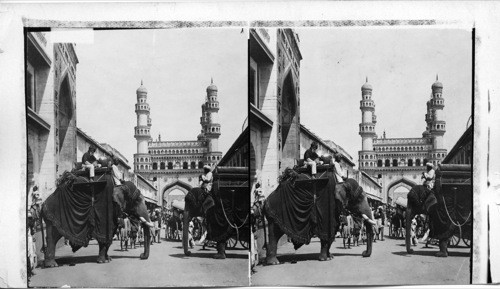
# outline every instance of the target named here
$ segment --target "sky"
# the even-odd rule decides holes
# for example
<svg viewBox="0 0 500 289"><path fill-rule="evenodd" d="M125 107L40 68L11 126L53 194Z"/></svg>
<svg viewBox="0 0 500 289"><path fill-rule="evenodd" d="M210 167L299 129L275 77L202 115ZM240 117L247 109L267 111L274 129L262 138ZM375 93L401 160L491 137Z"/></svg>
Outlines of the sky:
<svg viewBox="0 0 500 289"><path fill-rule="evenodd" d="M201 130L200 120L201 114L201 106L205 99L207 86L213 81L218 88L219 112L219 120L221 124L221 135L219 139L219 150L225 153L240 134L247 114L247 30L223 28L200 29L199 28L183 29L100 30L94 31L94 40L92 44L77 44L75 49L78 57L76 84L77 126L100 143L108 143L122 153L133 166L133 154L137 152L137 143L134 137L134 128L138 121L134 110L137 102L136 91L142 81L148 92L148 102L150 106L150 116L152 120L151 135L155 141L161 133L161 141L196 140Z"/></svg>
<svg viewBox="0 0 500 289"><path fill-rule="evenodd" d="M432 85L436 80L436 74L443 85L443 95L445 106L442 114L446 124L446 132L444 136L444 146L449 151L465 131L468 119L472 114L472 50L471 31L455 29L419 28L364 28L310 28L296 29L300 39L300 48L303 58L301 62L300 94L301 102L301 123L324 140L329 139L341 146L352 156L357 165L358 153L361 148L361 138L359 134L361 89L367 78L373 88L372 97L375 103L375 113L377 117L376 132L380 138L385 130L387 138L412 137L420 138L425 129L426 102L430 99Z"/></svg>

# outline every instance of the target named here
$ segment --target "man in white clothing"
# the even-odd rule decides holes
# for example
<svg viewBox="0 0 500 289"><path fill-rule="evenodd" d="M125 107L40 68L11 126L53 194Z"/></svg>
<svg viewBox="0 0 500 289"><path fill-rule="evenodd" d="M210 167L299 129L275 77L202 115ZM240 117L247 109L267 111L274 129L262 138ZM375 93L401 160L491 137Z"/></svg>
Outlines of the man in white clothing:
<svg viewBox="0 0 500 289"><path fill-rule="evenodd" d="M422 173L422 175L421 179L424 179L424 186L428 187L427 188L432 190L434 185L435 177L435 171L433 168L433 164L429 162L425 165L427 166L427 171Z"/></svg>
<svg viewBox="0 0 500 289"><path fill-rule="evenodd" d="M336 182L337 182L336 187L336 194L338 197L338 194L345 195L346 193L344 185L344 181L346 177L344 173L340 164L341 158L341 156L338 152L334 157L334 163ZM345 198L341 198L339 199L343 199Z"/></svg>
<svg viewBox="0 0 500 289"><path fill-rule="evenodd" d="M204 172L200 177L200 186L208 193L211 191L213 179L213 175L211 171L211 167L208 165L206 165L202 168L204 168Z"/></svg>

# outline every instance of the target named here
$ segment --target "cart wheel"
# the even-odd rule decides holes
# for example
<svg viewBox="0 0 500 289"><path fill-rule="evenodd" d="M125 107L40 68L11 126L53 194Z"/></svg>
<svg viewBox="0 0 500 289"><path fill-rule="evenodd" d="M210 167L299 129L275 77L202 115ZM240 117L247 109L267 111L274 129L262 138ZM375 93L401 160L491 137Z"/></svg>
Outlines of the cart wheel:
<svg viewBox="0 0 500 289"><path fill-rule="evenodd" d="M471 247L471 241L470 239L462 238L463 243L469 248Z"/></svg>
<svg viewBox="0 0 500 289"><path fill-rule="evenodd" d="M226 242L226 248L234 248L236 246L237 242L237 240L231 237L232 238L229 238Z"/></svg>
<svg viewBox="0 0 500 289"><path fill-rule="evenodd" d="M454 235L449 239L448 244L448 246L451 247L457 247L457 245L458 245L460 241L460 237L455 235Z"/></svg>
<svg viewBox="0 0 500 289"><path fill-rule="evenodd" d="M239 240L239 241L241 245L244 249L249 249L249 242L248 242L245 240Z"/></svg>

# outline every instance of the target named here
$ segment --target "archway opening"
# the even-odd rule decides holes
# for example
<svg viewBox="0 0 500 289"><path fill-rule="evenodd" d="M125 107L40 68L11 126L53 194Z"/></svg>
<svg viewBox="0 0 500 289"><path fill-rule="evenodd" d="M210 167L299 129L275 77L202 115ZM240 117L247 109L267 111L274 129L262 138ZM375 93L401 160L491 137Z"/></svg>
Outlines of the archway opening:
<svg viewBox="0 0 500 289"><path fill-rule="evenodd" d="M299 158L299 145L299 130L294 120L297 113L297 101L295 91L295 87L291 69L287 74L283 83L282 91L281 120L281 137L282 159L283 166L292 166L295 164L295 160Z"/></svg>

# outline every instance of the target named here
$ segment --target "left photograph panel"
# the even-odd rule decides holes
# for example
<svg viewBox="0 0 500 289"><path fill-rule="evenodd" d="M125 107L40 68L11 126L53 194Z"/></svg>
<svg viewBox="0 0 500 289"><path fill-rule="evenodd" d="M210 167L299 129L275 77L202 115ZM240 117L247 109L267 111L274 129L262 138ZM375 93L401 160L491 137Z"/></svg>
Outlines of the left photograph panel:
<svg viewBox="0 0 500 289"><path fill-rule="evenodd" d="M25 81L27 160L27 234L28 286L37 287L245 286L249 285L248 261L250 233L249 145L247 86L248 29L230 28L71 30L25 30Z"/></svg>

